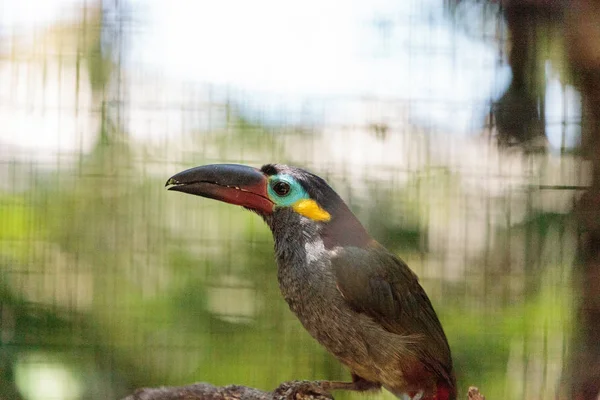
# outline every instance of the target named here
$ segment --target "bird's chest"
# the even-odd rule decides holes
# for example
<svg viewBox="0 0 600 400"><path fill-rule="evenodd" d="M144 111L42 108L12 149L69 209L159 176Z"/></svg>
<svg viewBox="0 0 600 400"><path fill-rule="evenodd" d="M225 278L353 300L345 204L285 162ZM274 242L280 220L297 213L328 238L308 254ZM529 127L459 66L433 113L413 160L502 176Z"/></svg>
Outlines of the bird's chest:
<svg viewBox="0 0 600 400"><path fill-rule="evenodd" d="M281 291L290 308L295 314L307 331L325 347L344 362L350 364L352 360L366 356L366 350L360 337L354 329L353 313L345 302L336 286L336 280L327 257L310 260L305 264L284 263L280 262L278 276Z"/></svg>
<svg viewBox="0 0 600 400"><path fill-rule="evenodd" d="M329 317L335 311L331 309L331 305L339 294L335 285L335 279L331 272L327 270L328 264L324 263L320 265L302 265L302 266L286 263L280 263L278 273L278 279L281 293L291 309L303 323L310 323L314 319L321 319L317 316L325 314Z"/></svg>
<svg viewBox="0 0 600 400"><path fill-rule="evenodd" d="M330 260L335 254L335 250L327 249L316 231L311 231L309 226L301 225L294 230L286 230L288 236L283 241L280 235L274 235L276 239L276 252L278 264L278 278L281 291L292 312L296 315L306 330L319 342L343 362L349 365L364 362L366 355L366 349L360 333L356 327L356 315L345 301L337 287L336 279Z"/></svg>
<svg viewBox="0 0 600 400"><path fill-rule="evenodd" d="M325 248L322 241L313 237L297 241L295 246L276 246L278 266L278 279L281 291L292 310L300 317L304 314L324 307L326 302L336 293L335 280L330 262L331 252Z"/></svg>

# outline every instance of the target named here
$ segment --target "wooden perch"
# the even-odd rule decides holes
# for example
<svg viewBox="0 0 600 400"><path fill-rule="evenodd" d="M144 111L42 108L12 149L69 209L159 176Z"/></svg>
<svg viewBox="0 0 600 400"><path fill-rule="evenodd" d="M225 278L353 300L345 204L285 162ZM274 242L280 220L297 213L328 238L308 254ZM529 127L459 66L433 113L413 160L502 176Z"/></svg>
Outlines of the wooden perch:
<svg viewBox="0 0 600 400"><path fill-rule="evenodd" d="M305 381L293 381L284 383L272 392L268 392L253 388L243 386L231 385L222 387L218 387L205 383L198 383L186 386L176 387L146 388L139 389L133 394L122 400L235 400L332 400L331 395L319 388L315 382Z"/></svg>
<svg viewBox="0 0 600 400"><path fill-rule="evenodd" d="M222 387L218 387L205 383L198 383L186 386L176 387L144 388L139 390L122 400L333 400L332 396L320 388L317 382L305 381L290 381L282 384L272 392L268 392L253 388L243 386L231 385ZM476 387L470 387L467 396L467 400L485 400L485 396L481 395Z"/></svg>

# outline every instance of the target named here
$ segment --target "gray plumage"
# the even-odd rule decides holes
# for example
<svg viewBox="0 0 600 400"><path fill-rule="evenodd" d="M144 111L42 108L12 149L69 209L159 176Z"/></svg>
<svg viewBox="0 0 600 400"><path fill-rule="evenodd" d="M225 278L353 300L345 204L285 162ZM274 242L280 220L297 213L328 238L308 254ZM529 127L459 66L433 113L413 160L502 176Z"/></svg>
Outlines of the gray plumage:
<svg viewBox="0 0 600 400"><path fill-rule="evenodd" d="M403 378L405 374L401 367L413 368L411 364L417 364L421 374L419 356L426 355L430 361L427 366L454 385L449 347L444 334L432 308L414 273L398 259L383 249L366 250L356 247L327 249L320 234L322 226L288 209L280 209L265 220L273 232L280 290L289 306L309 333L330 352L351 369L353 373L368 381L381 383L385 388L398 395L409 392L418 392L423 389L421 379L414 384ZM428 306L424 311L418 309L423 305L414 301L399 304L393 293L406 289L410 290L405 297L416 296ZM372 252L384 263L382 268L392 268L372 273L373 264L363 265ZM426 334L435 335L437 340L433 346L423 341ZM399 325L398 318L405 318L404 323L411 322L418 324L412 329ZM429 324L417 317L422 311L437 324Z"/></svg>

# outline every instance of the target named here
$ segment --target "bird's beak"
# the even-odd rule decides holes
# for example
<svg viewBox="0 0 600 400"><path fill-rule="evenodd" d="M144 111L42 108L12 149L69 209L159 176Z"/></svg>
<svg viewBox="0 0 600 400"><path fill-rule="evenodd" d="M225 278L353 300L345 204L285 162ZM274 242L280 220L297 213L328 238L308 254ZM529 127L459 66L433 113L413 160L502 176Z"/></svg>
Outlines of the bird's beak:
<svg viewBox="0 0 600 400"><path fill-rule="evenodd" d="M193 168L183 171L169 178L166 183L168 190L178 191L218 200L232 204L239 205L266 214L272 214L274 203L269 198L267 192L267 178L260 170L248 166L233 164L213 164Z"/></svg>

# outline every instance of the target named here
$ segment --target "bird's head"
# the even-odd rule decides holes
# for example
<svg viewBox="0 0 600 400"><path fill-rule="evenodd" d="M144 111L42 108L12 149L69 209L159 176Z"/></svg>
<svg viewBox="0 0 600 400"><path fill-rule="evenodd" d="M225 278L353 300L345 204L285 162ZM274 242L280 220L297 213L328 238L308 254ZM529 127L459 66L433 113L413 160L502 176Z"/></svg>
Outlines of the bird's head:
<svg viewBox="0 0 600 400"><path fill-rule="evenodd" d="M188 169L177 174L167 180L168 189L210 198L245 207L261 215L269 225L275 234L279 231L303 224L312 226L322 237L327 248L343 245L365 246L371 240L365 230L340 197L322 178L302 169L280 164L268 164L259 169L247 166L234 164L214 164Z"/></svg>

